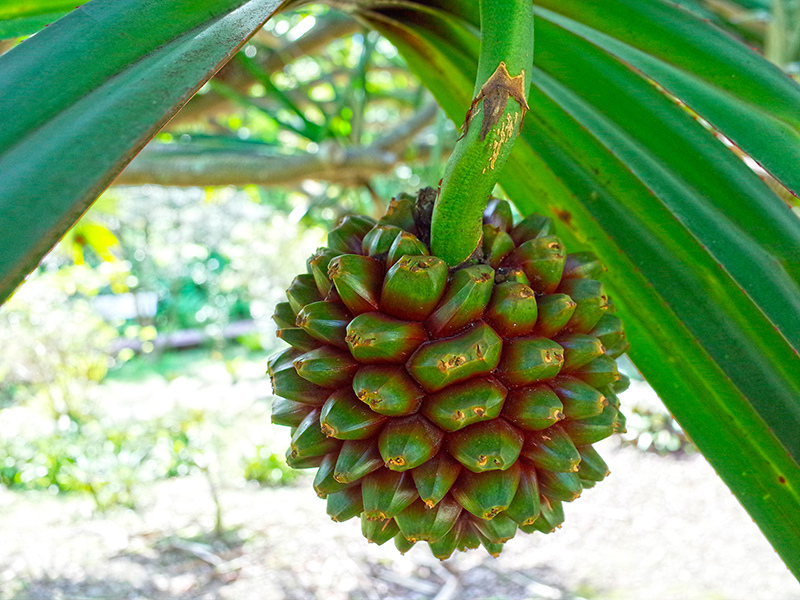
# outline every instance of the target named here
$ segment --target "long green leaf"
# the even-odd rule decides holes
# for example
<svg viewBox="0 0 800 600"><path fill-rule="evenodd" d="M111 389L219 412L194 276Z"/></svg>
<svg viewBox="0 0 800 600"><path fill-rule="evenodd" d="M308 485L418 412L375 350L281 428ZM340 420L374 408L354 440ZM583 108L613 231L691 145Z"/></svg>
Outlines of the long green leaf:
<svg viewBox="0 0 800 600"><path fill-rule="evenodd" d="M800 362L789 341L796 343L800 320L797 261L800 236L797 220L753 173L697 122L621 60L572 33L574 26L538 19L536 65L529 118L502 185L523 211L549 212L562 220L561 235L575 247L592 247L609 266L608 285L628 324L635 362L754 518L794 573L800 575ZM461 116L457 106L470 91L465 85L456 90L453 81L470 80L475 65L453 77L459 65L449 60L450 40L438 20L412 21L398 11L385 10L372 22L396 43L424 83L428 85L455 121ZM754 107L726 89L743 112L780 120L762 106ZM750 61L739 66L741 78L754 76L749 72L764 65ZM759 148L756 159L777 159L778 150ZM460 22L443 12L436 18L453 29ZM467 56L476 55L477 39Z"/></svg>
<svg viewBox="0 0 800 600"><path fill-rule="evenodd" d="M85 1L75 0L0 0L0 40L5 39L30 35L36 32L57 20L83 3Z"/></svg>
<svg viewBox="0 0 800 600"><path fill-rule="evenodd" d="M0 20L5 20L47 13L61 12L66 13L84 3L78 0L0 0Z"/></svg>
<svg viewBox="0 0 800 600"><path fill-rule="evenodd" d="M750 49L703 21L660 0L536 0L537 13L583 37L640 70L690 106L733 141L796 194L800 193L800 123L800 86L773 65L762 59Z"/></svg>
<svg viewBox="0 0 800 600"><path fill-rule="evenodd" d="M718 28L665 0L533 0L534 11L539 17L556 23L602 48L655 81L691 107L759 162L762 166L796 194L800 194L800 125L800 86L776 67ZM460 6L445 0L437 0L437 5L468 20L475 27L478 23L473 7Z"/></svg>
<svg viewBox="0 0 800 600"><path fill-rule="evenodd" d="M204 0L201 11L194 0L94 0L0 57L0 114L4 115L0 136L0 299L5 299L133 156L281 4L280 0Z"/></svg>

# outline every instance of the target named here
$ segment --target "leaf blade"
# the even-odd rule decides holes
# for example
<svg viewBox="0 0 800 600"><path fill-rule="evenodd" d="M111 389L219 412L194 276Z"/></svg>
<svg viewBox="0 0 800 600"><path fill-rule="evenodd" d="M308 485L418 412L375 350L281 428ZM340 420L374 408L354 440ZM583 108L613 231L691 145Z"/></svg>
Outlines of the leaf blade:
<svg viewBox="0 0 800 600"><path fill-rule="evenodd" d="M560 81L558 71L577 67L560 62L562 46L548 64L552 72L538 71L528 120L502 184L524 213L537 208L565 221L558 234L577 247L591 245L610 269L607 283L626 320L633 345L633 358L729 486L754 517L792 571L800 576L800 473L796 432L800 416L797 356L781 333L775 331L756 300L749 296L740 302L742 288L698 239L699 211L688 222L676 213L679 207L668 194L687 193L694 203L701 199L693 186L703 189L713 181L693 181L681 164L660 177L635 163L636 154L626 150L646 148L651 164L659 155L650 139L639 139L613 119L602 120L609 98L595 99L572 80ZM456 64L445 65L441 57L408 60L454 120L458 118L455 99L469 93L452 87L437 82ZM427 53L448 46L437 29L418 24L377 25L392 39L405 38L403 52L414 52L416 46L406 38L418 36ZM686 133L684 141L700 155L729 152L720 146L714 151ZM749 178L726 161L717 177ZM748 200L761 189L757 180L748 180ZM780 397L781 410L770 410L773 391ZM756 246L771 256L768 240L760 239ZM540 26L537 30L537 46L546 46ZM778 204L771 199L761 212L767 213ZM794 272L785 276L786 285L795 285ZM747 380L747 373L759 376L758 386ZM595 48L589 54L600 60L604 53ZM679 113L682 109L674 105L662 111ZM589 80L594 86L603 87L604 79ZM677 132L690 130L684 119ZM722 260L735 261L732 254L723 253Z"/></svg>
<svg viewBox="0 0 800 600"><path fill-rule="evenodd" d="M800 114L796 111L800 101L800 86L776 67L726 34L690 13L656 0L564 0L535 0L537 14L561 25L627 62L683 100L739 146L756 160L796 195L800 192L800 174L796 166L800 160ZM783 152L776 153L771 150L777 144L783 146Z"/></svg>
<svg viewBox="0 0 800 600"><path fill-rule="evenodd" d="M200 12L194 3L183 0L145 4L131 0L95 0L0 57L0 69L5 73L0 88L0 113L16 115L0 133L0 178L5 182L0 191L0 231L5 239L0 251L0 300L6 298L52 246L146 142L281 4L280 0L213 0ZM96 61L99 52L107 52L109 60ZM29 72L41 72L41 77L31 78Z"/></svg>

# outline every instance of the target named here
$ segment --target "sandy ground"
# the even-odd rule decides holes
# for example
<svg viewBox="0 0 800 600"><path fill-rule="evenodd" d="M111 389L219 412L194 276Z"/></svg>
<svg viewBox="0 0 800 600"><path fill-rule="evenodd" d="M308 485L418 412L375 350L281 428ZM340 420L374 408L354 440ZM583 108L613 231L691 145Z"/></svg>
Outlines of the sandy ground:
<svg viewBox="0 0 800 600"><path fill-rule="evenodd" d="M221 497L228 534L222 539L213 537L214 507L204 478L195 476L165 481L147 490L139 513L121 509L94 517L90 501L76 497L63 499L1 490L0 599L112 598L117 599L298 599L470 598L527 599L702 600L800 600L800 587L743 510L700 455L684 459L662 458L606 442L600 446L613 475L568 507L565 527L550 536L517 534L497 560L478 550L439 563L422 544L401 557L391 542L380 547L364 542L357 520L336 524L327 519L324 503L311 492L307 477L292 487L262 489L249 486L222 490Z"/></svg>

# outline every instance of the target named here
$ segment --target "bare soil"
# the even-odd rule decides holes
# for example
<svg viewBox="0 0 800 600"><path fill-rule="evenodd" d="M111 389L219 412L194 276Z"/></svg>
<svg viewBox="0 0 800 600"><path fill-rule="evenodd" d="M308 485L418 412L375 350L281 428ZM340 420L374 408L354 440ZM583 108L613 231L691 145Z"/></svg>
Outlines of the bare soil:
<svg viewBox="0 0 800 600"><path fill-rule="evenodd" d="M295 486L281 488L233 487L220 490L225 530L222 536L213 535L215 511L205 478L193 476L164 481L145 491L140 512L121 509L97 516L88 498L57 498L42 494L19 494L0 489L2 540L0 547L0 599L205 599L332 600L406 598L413 599L501 599L728 600L800 600L800 586L731 494L700 455L682 459L656 457L606 441L600 448L613 473L607 480L567 507L567 522L551 536L518 534L496 560L479 549L439 563L422 543L402 557L390 542L380 547L365 542L356 519L339 525L327 519L324 502L315 497L306 476Z"/></svg>

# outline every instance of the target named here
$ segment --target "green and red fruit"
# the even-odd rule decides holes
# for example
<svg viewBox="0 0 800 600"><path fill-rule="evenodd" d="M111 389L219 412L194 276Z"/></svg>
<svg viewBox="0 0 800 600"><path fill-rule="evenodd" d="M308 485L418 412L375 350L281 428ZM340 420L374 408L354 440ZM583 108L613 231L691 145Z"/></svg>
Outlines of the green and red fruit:
<svg viewBox="0 0 800 600"><path fill-rule="evenodd" d="M517 531L550 533L564 522L563 506L608 475L608 468L591 445L625 428L616 393L625 387L614 360L628 348L622 324L598 279L605 269L591 252L567 254L549 218L533 214L514 226L509 204L493 199L486 210L480 255L455 270L429 252L431 190L422 190L418 202L407 196L394 200L384 218L348 217L330 233L328 247L320 249L307 261L308 272L295 278L274 314L279 337L291 345L268 363L275 393L273 422L293 428L287 460L295 468L318 468L313 489L328 502L328 514L340 522L360 515L364 537L380 545L392 539L402 553L424 540L438 558L482 545L494 556Z"/></svg>

